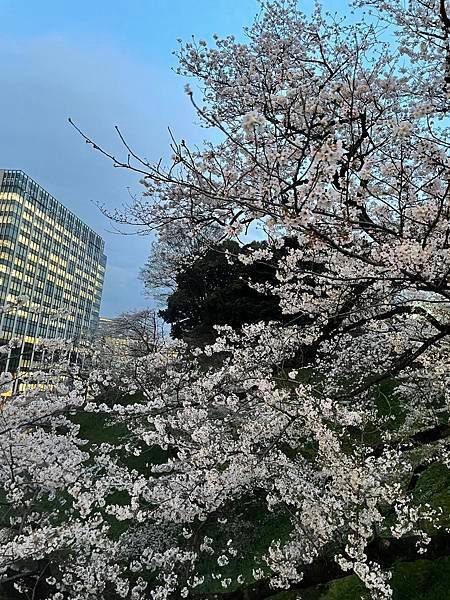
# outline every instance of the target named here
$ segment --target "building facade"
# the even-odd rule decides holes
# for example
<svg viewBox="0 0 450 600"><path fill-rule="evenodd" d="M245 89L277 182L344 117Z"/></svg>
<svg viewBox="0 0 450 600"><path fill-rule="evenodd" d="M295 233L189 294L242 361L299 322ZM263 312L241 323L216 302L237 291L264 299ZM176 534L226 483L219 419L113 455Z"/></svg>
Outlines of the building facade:
<svg viewBox="0 0 450 600"><path fill-rule="evenodd" d="M126 332L118 333L116 325L117 321L118 320L100 316L96 336L97 341L102 345L105 351L104 354L108 355L112 359L118 357L126 357L131 355L133 351L133 340Z"/></svg>
<svg viewBox="0 0 450 600"><path fill-rule="evenodd" d="M0 169L0 344L7 344L12 338L20 349L9 353L7 369L3 364L1 369L15 372L29 369L33 362L37 339L52 339L80 340L93 337L97 328L106 262L103 239L22 171Z"/></svg>

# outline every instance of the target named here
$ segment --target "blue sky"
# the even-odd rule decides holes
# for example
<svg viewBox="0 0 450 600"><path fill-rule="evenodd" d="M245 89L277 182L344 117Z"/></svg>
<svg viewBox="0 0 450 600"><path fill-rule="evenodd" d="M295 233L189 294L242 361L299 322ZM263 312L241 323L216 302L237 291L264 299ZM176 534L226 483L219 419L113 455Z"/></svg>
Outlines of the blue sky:
<svg viewBox="0 0 450 600"><path fill-rule="evenodd" d="M122 236L112 233L112 227L96 206L97 201L112 209L129 200L129 193L139 193L138 176L113 168L108 161L88 148L67 122L69 116L95 140L112 150L119 151L119 145L113 131L117 124L137 151L152 161L170 154L167 129L169 125L177 137L200 144L204 132L197 127L196 118L183 91L184 81L172 72L177 62L172 52L177 46L177 38L187 39L192 35L209 39L213 33L239 35L243 26L250 25L259 8L256 0L59 0L0 0L0 21L3 27L0 42L0 168L21 168L105 238L108 263L101 313L110 316L148 304L138 274L148 255L151 241L150 237ZM339 5L338 1L326 3L327 7Z"/></svg>

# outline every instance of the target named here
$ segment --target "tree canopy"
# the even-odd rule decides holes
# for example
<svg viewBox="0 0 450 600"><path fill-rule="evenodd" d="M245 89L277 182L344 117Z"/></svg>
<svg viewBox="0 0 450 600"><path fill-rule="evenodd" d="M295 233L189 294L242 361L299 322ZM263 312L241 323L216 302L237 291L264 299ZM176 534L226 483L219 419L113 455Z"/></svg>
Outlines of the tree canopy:
<svg viewBox="0 0 450 600"><path fill-rule="evenodd" d="M260 260L246 264L246 258L254 251L268 251L268 244L264 242L255 242L241 247L237 242L229 240L219 245L209 246L191 263L187 265L176 274L176 289L167 297L167 307L159 313L165 321L171 325L171 333L174 338L197 343L213 342L216 336L215 325L229 325L235 329L241 328L243 324L284 320L278 297L255 286L275 285L276 281L276 261L273 257L266 261ZM296 243L292 240L291 247Z"/></svg>

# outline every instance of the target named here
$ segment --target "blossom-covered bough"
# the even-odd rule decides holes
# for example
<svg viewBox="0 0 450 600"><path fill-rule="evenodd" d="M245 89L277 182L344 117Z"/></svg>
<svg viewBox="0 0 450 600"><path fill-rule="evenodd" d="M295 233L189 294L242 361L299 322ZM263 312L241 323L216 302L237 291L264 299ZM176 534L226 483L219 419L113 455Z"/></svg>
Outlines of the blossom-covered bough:
<svg viewBox="0 0 450 600"><path fill-rule="evenodd" d="M167 240L172 229L192 237L219 225L231 237L262 227L274 249L289 235L299 241L278 263L278 285L271 288L291 322L248 325L238 332L223 326L215 343L201 350L165 341L147 356L106 369L100 356L89 375L49 394L33 391L9 400L2 413L0 472L3 485L0 566L5 578L56 600L121 597L133 599L212 598L217 593L228 599L269 597L276 588L299 590L355 572L374 599L392 596L389 568L397 561L450 554L449 516L442 507L421 502L417 489L422 474L432 465L450 466L449 387L450 282L449 42L450 22L446 1L414 0L406 6L373 0L365 23L351 23L316 10L311 17L303 16L292 2L269 2L243 42L216 38L212 47L202 40L184 45L179 53L181 74L194 77L200 88L185 88L203 124L220 132L220 141L194 151L184 142L173 142L172 164L149 164L131 151L125 161L112 157L116 165L140 172L146 189L143 199L115 217L117 221L159 230ZM80 412L122 429L118 439L85 444L76 417ZM264 261L272 257L268 251L244 259Z"/></svg>

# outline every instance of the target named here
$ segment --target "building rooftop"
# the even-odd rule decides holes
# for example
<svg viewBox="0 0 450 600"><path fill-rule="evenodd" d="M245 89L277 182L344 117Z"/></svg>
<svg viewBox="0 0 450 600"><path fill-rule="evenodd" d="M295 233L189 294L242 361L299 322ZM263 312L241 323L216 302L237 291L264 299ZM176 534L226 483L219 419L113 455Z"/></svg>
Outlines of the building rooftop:
<svg viewBox="0 0 450 600"><path fill-rule="evenodd" d="M8 169L0 169L0 191L7 192L18 191L24 193L29 193L33 200L40 204L47 212L49 209L53 212L54 205L61 207L66 215L70 215L70 219L83 230L88 233L89 242L94 243L103 251L104 249L104 239L83 221L72 211L65 206L22 170Z"/></svg>

